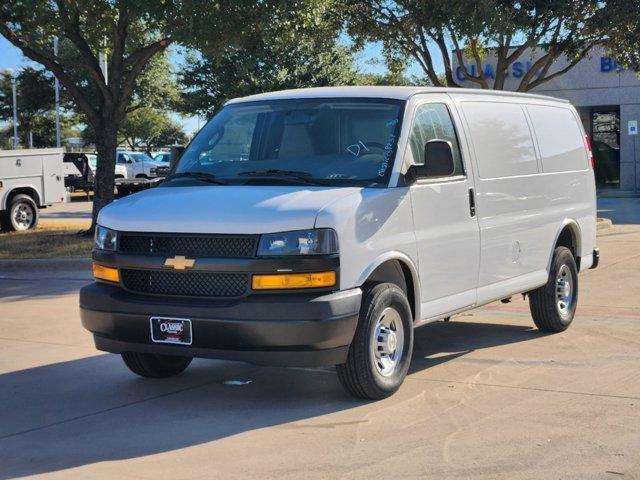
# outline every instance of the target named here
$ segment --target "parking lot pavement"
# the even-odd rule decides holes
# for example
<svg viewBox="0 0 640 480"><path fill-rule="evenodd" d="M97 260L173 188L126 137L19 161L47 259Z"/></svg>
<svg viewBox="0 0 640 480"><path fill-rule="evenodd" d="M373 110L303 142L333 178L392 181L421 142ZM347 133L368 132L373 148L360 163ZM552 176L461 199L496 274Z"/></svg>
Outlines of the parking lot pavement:
<svg viewBox="0 0 640 480"><path fill-rule="evenodd" d="M515 296L511 304L496 304L416 330L415 354L407 381L395 396L380 402L358 402L343 393L331 368L309 369L262 368L234 362L198 360L179 378L147 381L131 375L117 356L95 352L89 335L80 327L76 292L87 280L87 270L34 268L20 274L0 273L0 479L39 475L50 478L262 478L408 478L565 479L640 478L640 226L623 225L604 231L598 242L602 251L601 266L580 276L580 301L574 325L562 334L544 335L533 329L526 303Z"/></svg>
<svg viewBox="0 0 640 480"><path fill-rule="evenodd" d="M73 202L55 204L40 211L40 217L49 220L65 220L72 219L76 220L83 219L91 219L91 213L93 202L89 201L83 201L82 199L75 197Z"/></svg>

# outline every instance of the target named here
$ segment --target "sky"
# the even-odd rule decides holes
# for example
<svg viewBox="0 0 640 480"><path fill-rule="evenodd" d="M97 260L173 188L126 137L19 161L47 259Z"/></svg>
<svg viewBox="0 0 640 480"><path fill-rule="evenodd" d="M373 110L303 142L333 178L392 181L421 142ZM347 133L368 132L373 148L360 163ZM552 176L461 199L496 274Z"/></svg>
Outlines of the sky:
<svg viewBox="0 0 640 480"><path fill-rule="evenodd" d="M23 57L19 49L10 44L4 37L0 36L0 71L10 68L15 70L22 66L29 65L34 65L34 63ZM371 60L375 59L380 60L382 57L382 49L380 44L369 44L357 58L357 65L360 70L375 73L383 73L385 69L383 62L379 61L372 64ZM182 117L174 114L174 119L182 124L185 131L189 134L195 133L203 124L205 120L197 117ZM421 75L421 71L417 65L411 65L406 73L409 75ZM173 62L177 63L181 60L181 55L175 54L172 58Z"/></svg>

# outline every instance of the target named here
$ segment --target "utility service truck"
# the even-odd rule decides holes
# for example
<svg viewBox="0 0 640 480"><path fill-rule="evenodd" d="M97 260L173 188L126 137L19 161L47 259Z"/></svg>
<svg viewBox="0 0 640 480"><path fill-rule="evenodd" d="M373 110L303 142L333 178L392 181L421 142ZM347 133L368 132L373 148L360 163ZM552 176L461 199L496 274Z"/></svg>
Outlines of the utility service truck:
<svg viewBox="0 0 640 480"><path fill-rule="evenodd" d="M26 149L24 150L0 150L0 225L4 231L10 230L17 231L27 230L36 227L38 220L38 210L54 203L63 202L65 198L64 171L63 166L63 149Z"/></svg>

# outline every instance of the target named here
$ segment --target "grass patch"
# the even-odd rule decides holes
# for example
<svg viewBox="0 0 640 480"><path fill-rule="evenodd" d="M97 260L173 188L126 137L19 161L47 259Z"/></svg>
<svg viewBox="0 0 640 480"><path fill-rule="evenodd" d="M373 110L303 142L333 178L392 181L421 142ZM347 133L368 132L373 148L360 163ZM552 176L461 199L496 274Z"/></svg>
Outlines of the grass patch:
<svg viewBox="0 0 640 480"><path fill-rule="evenodd" d="M89 257L93 244L93 238L77 235L80 228L73 226L62 227L58 226L46 226L23 232L0 233L0 259L52 258L73 257Z"/></svg>

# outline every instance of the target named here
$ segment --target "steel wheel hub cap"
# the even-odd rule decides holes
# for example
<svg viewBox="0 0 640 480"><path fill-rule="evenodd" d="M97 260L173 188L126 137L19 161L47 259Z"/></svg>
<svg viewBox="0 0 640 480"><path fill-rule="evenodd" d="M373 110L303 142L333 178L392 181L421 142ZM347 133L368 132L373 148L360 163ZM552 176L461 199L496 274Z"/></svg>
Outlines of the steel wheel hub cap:
<svg viewBox="0 0 640 480"><path fill-rule="evenodd" d="M371 340L371 352L372 360L378 372L383 376L389 376L394 373L402 357L403 350L404 334L402 320L398 311L391 307L387 307L382 313L376 323Z"/></svg>
<svg viewBox="0 0 640 480"><path fill-rule="evenodd" d="M33 213L29 207L25 205L19 205L16 209L14 215L15 222L20 230L24 229L28 229L31 225L33 220Z"/></svg>
<svg viewBox="0 0 640 480"><path fill-rule="evenodd" d="M572 283L573 281L571 273L567 265L562 265L559 270L556 279L556 303L558 311L562 317L568 316L572 305L573 293Z"/></svg>

